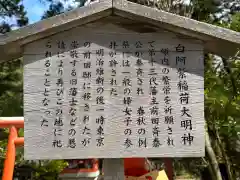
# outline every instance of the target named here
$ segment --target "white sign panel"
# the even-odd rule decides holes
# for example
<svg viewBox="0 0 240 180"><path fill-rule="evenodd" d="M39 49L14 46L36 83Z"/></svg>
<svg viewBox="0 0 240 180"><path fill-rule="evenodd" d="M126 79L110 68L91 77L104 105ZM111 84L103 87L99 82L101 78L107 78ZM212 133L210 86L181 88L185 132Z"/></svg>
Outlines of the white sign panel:
<svg viewBox="0 0 240 180"><path fill-rule="evenodd" d="M94 33L82 34L76 31L60 34L25 46L24 65L24 103L25 133L25 159L32 159L114 158L133 157L193 157L204 156L204 79L203 50L201 42L174 38L166 34L100 34Z"/></svg>

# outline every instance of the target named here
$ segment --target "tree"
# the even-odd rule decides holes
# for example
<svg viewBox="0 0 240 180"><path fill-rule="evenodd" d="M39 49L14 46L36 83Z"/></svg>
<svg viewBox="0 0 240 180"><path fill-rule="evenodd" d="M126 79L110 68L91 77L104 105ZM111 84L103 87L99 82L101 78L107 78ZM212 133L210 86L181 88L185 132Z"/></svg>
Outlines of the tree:
<svg viewBox="0 0 240 180"><path fill-rule="evenodd" d="M44 12L43 17L42 15L42 19L45 19L50 17L55 16L64 12L64 7L62 3L60 2L53 2L55 3L51 3L48 10Z"/></svg>
<svg viewBox="0 0 240 180"><path fill-rule="evenodd" d="M15 26L20 26L20 27L25 25L28 23L28 19L26 16L26 10L25 12L24 7L21 3L21 0L0 0L0 16L3 20L4 19L1 23L0 28L0 33L5 33L9 31L10 31L11 28ZM10 19L8 18L12 18L15 19L16 23L14 24L8 24L10 23L6 21Z"/></svg>
<svg viewBox="0 0 240 180"><path fill-rule="evenodd" d="M68 2L68 0L63 1L57 0L53 1L55 0L45 0L45 1L50 3L49 8L49 9L45 11L42 17L42 19L44 19L60 14L73 9L77 7L81 7L85 5L83 4L88 0L77 0L73 1L74 7L73 5L69 5L68 7L63 6L65 5L63 4Z"/></svg>
<svg viewBox="0 0 240 180"><path fill-rule="evenodd" d="M22 91L23 93L22 86L22 60L15 60L9 63L2 63L0 66L0 88L1 86L0 93L0 116L10 116L17 115L22 116L23 114L22 105L23 107L22 98ZM23 5L20 4L21 0L0 0L0 16L3 20L0 26L0 33L5 33L11 30L11 27L15 26L25 26L28 22L28 18L26 17L26 13L24 9ZM7 18L16 18L16 24L8 24Z"/></svg>

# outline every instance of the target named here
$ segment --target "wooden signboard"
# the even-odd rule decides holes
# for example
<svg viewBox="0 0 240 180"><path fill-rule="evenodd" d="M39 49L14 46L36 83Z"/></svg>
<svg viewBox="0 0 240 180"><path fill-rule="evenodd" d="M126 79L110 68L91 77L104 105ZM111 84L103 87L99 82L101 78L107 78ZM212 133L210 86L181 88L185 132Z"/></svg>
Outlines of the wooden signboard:
<svg viewBox="0 0 240 180"><path fill-rule="evenodd" d="M80 27L25 45L24 52L24 92L25 142L25 159L56 159L93 158L154 157L195 157L204 156L204 79L203 48L201 42L192 39L180 38L170 33L165 32L157 33L147 33L141 34L133 32L123 32L121 28L109 29L98 28L94 30Z"/></svg>

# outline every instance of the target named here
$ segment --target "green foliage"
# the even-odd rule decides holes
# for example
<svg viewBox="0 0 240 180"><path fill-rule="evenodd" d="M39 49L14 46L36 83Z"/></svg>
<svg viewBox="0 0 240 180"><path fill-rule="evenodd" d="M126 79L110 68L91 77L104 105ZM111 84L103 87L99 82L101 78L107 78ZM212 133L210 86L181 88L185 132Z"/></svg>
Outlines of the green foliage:
<svg viewBox="0 0 240 180"><path fill-rule="evenodd" d="M216 18L212 18L211 15L213 15L217 13L221 12L221 8L219 8L219 4L220 5L217 1L213 0L197 0L193 1L194 10L192 16L192 18L199 21L204 21L213 23L212 22L213 20L218 21L218 19Z"/></svg>
<svg viewBox="0 0 240 180"><path fill-rule="evenodd" d="M64 12L64 7L62 3L60 2L52 2L54 3L50 4L49 9L46 11L44 13L42 17L42 19L45 19L50 17L55 16Z"/></svg>
<svg viewBox="0 0 240 180"><path fill-rule="evenodd" d="M192 14L191 18L200 21L202 21L213 24L225 23L229 25L232 18L232 15L239 12L239 1L237 0L229 0L225 1L225 0L220 1L212 0L192 0L193 8L194 10Z"/></svg>
<svg viewBox="0 0 240 180"><path fill-rule="evenodd" d="M2 63L0 66L0 116L23 116L23 80L22 75L23 77L22 61L20 60L16 60L8 63Z"/></svg>
<svg viewBox="0 0 240 180"><path fill-rule="evenodd" d="M217 65L221 63L221 60L215 60L214 57L209 57L206 59L205 74L205 118L207 122L209 129L212 134L212 142L214 142L221 148L223 147L221 154L218 153L220 159L224 161L222 158L223 153L227 154L230 160L232 169L239 172L240 163L236 160L240 157L236 151L237 147L236 146L237 139L239 139L240 129L240 116L239 118L240 110L240 83L239 76L240 66L239 59L235 58L228 62L228 66L231 70L231 73L227 72L226 67ZM232 88L236 86L236 89ZM219 140L217 139L219 134Z"/></svg>
<svg viewBox="0 0 240 180"><path fill-rule="evenodd" d="M54 16L58 15L69 10L71 10L75 7L70 6L66 8L65 8L63 3L66 2L67 2L67 0L63 1L57 0L53 1L55 0L44 0L50 3L48 10L45 11L42 17L42 19L44 19ZM75 0L74 2L79 5L77 6L80 7L84 6L84 3L88 0Z"/></svg>
<svg viewBox="0 0 240 180"><path fill-rule="evenodd" d="M216 147L221 148L221 154L218 153L220 159L226 162L226 156L231 164L229 165L233 171L232 171L235 176L240 175L240 162L236 159L240 159L240 153L236 151L237 147L237 141L240 137L240 77L240 56L240 52L238 52L235 57L228 59L217 59L213 56L208 56L205 60L205 118L206 118L209 130L212 132L212 141L215 142ZM235 13L232 18L232 22L230 24L226 23L218 23L218 25L240 32L240 13Z"/></svg>
<svg viewBox="0 0 240 180"><path fill-rule="evenodd" d="M239 12L235 14L234 14L232 18L232 21L230 25L230 29L234 30L235 31L240 32L240 12Z"/></svg>
<svg viewBox="0 0 240 180"><path fill-rule="evenodd" d="M28 19L25 12L24 7L21 2L21 0L0 0L0 17L4 19L1 23L0 28L0 33L5 33L9 31L10 31L12 26L23 26L27 24L28 23ZM16 22L16 24L9 24L5 18L15 18Z"/></svg>
<svg viewBox="0 0 240 180"><path fill-rule="evenodd" d="M41 165L34 165L34 169L36 170L35 177L36 179L43 180L48 180L57 179L57 178L59 174L67 164L68 163L62 160L53 160L51 161L41 161Z"/></svg>

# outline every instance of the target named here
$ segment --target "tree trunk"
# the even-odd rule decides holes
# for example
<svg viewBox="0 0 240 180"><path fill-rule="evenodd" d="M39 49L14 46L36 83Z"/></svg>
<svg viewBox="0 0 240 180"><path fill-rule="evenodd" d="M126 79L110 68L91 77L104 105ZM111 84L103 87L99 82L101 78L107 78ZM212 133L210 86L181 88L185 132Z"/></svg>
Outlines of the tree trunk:
<svg viewBox="0 0 240 180"><path fill-rule="evenodd" d="M222 178L218 163L216 156L211 145L210 138L207 130L206 129L205 137L206 151L209 158L211 169L215 177L211 177L213 178L211 179L222 180Z"/></svg>
<svg viewBox="0 0 240 180"><path fill-rule="evenodd" d="M216 134L217 138L216 136L219 145L222 152L222 155L225 162L227 168L227 172L229 180L234 180L235 178L233 176L231 169L231 162L229 160L227 153L226 153L222 143L221 142L221 141L218 131L216 131Z"/></svg>

